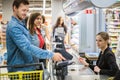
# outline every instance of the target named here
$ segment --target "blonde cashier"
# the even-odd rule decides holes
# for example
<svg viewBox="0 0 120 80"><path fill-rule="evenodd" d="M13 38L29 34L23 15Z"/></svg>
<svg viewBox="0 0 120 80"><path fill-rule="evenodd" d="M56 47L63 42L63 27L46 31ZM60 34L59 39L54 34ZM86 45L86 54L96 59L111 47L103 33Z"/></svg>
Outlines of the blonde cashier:
<svg viewBox="0 0 120 80"><path fill-rule="evenodd" d="M108 33L104 32L101 32L97 34L96 37L96 43L98 47L98 49L99 47L101 51L100 52L96 65L94 65L87 63L85 59L81 57L80 56L79 60L83 65L88 66L96 73L100 73L98 74L103 75L114 76L118 70L118 65L117 67L115 56L111 49L110 49L108 44L109 38L109 37Z"/></svg>

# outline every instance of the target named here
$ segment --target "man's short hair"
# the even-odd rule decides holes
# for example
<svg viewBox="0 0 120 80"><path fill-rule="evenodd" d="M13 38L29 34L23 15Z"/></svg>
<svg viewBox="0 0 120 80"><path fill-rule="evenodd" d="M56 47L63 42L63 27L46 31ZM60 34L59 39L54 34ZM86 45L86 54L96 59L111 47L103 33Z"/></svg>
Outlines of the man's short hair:
<svg viewBox="0 0 120 80"><path fill-rule="evenodd" d="M25 5L29 5L29 1L27 0L14 0L12 7L16 6L14 7L18 8L19 8L19 7L21 3Z"/></svg>

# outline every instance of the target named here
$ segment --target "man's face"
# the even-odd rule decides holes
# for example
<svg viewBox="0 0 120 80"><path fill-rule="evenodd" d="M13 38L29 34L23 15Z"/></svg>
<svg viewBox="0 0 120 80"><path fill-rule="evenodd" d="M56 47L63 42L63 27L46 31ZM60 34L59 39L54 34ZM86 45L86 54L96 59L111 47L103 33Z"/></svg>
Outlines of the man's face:
<svg viewBox="0 0 120 80"><path fill-rule="evenodd" d="M17 9L14 5L14 15L20 20L22 20L26 18L27 14L27 13L29 10L29 5L20 4L20 5Z"/></svg>

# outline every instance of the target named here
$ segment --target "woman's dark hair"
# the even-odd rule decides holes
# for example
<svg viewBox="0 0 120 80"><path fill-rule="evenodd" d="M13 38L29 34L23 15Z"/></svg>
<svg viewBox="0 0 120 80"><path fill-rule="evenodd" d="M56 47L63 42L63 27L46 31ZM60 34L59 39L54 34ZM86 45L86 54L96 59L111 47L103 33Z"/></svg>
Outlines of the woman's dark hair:
<svg viewBox="0 0 120 80"><path fill-rule="evenodd" d="M106 32L100 32L96 35L100 35L105 41L108 40L109 40L109 34ZM108 45L109 47L109 42Z"/></svg>
<svg viewBox="0 0 120 80"><path fill-rule="evenodd" d="M29 20L28 21L28 29L30 30L30 34L32 34L33 36L34 32L34 23L35 19L39 16L43 16L39 13L32 13L30 16Z"/></svg>
<svg viewBox="0 0 120 80"><path fill-rule="evenodd" d="M43 14L42 17L43 22L41 23L45 23L45 16Z"/></svg>
<svg viewBox="0 0 120 80"><path fill-rule="evenodd" d="M13 5L12 3L12 7L16 6L14 7L19 8L20 4L29 5L29 1L27 0L14 0Z"/></svg>
<svg viewBox="0 0 120 80"><path fill-rule="evenodd" d="M25 24L27 27L28 17L29 19L28 15L25 19Z"/></svg>
<svg viewBox="0 0 120 80"><path fill-rule="evenodd" d="M60 21L62 17L60 17L62 16L58 17L57 21L54 27L53 28L53 33L54 35L55 28L59 27L60 23ZM67 28L65 24L64 25L64 20L61 27L63 27L65 32L66 34L67 32Z"/></svg>

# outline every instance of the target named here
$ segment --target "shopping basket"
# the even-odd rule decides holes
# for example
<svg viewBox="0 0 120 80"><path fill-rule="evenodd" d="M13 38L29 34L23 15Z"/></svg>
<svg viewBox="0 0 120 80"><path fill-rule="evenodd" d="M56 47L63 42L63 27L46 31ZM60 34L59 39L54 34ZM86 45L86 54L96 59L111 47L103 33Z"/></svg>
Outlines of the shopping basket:
<svg viewBox="0 0 120 80"><path fill-rule="evenodd" d="M42 70L28 71L12 72L8 73L0 73L0 80L43 80L43 75L44 69ZM42 65L43 68L43 63L35 63L33 64L29 64L21 65L7 66L0 66L0 68L5 68L10 67L17 68L31 66L35 66Z"/></svg>

